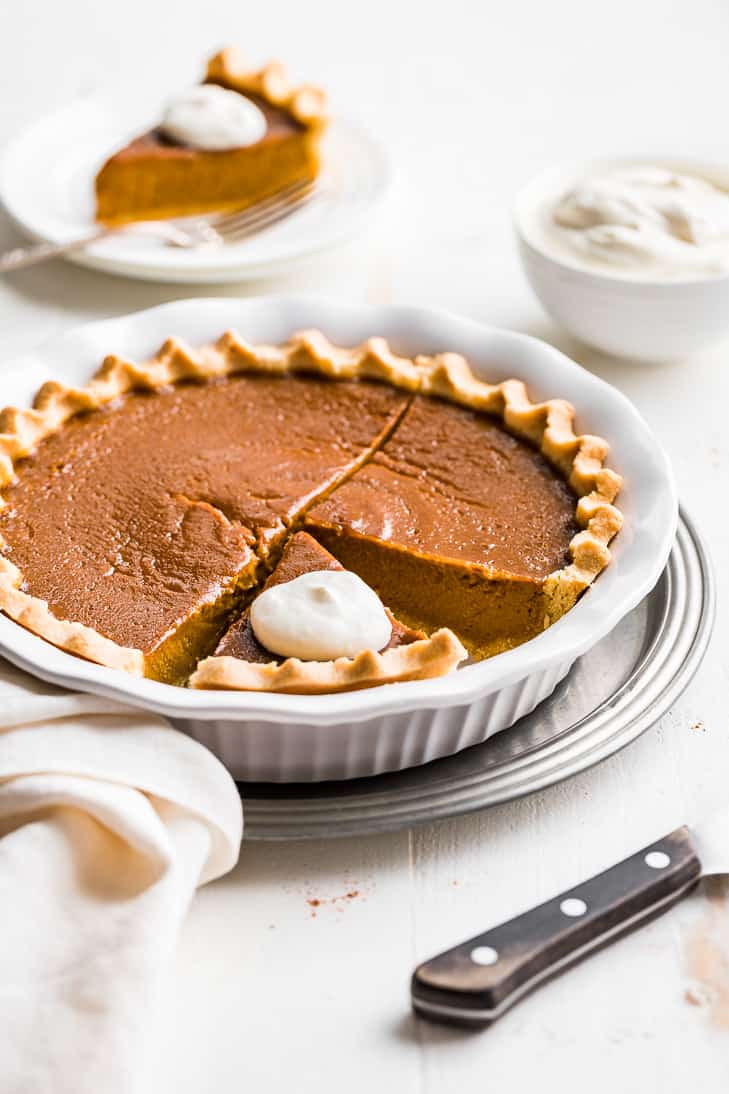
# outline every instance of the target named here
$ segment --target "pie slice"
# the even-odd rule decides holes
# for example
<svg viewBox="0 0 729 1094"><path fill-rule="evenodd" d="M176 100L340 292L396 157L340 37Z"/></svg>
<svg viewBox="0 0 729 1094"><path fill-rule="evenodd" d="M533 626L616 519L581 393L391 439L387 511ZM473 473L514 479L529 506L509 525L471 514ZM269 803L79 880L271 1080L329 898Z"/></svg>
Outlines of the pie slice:
<svg viewBox="0 0 729 1094"><path fill-rule="evenodd" d="M372 352L357 359L331 356L321 341L306 335L281 348L253 351L233 333L197 354L172 339L146 366L110 357L88 387L77 391L49 383L39 392L32 411L5 410L0 420L6 451L14 455L3 471L15 479L6 486L0 517L0 594L4 610L30 629L84 657L170 682L182 683L201 655L210 651L228 617L263 572L266 558L279 552L289 530L307 507L352 472L393 429L411 398L406 391L356 374L381 371L408 386L408 363ZM345 377L337 382L326 377L339 371Z"/></svg>
<svg viewBox="0 0 729 1094"><path fill-rule="evenodd" d="M388 611L392 626L392 636L387 646L381 651L368 650L354 658L342 658L327 662L314 662L280 657L264 647L257 639L250 621L250 607L246 607L240 616L223 635L212 656L202 661L190 681L190 686L203 689L217 688L306 694L360 689L393 682L441 675L451 670L467 654L458 640L450 631L441 630L430 638L400 622ZM305 532L298 532L289 539L279 562L264 585L264 589L293 580L305 573L344 569L336 559Z"/></svg>
<svg viewBox="0 0 729 1094"><path fill-rule="evenodd" d="M349 568L365 580L403 621L429 632L444 625L455 629L473 656L483 658L511 648L539 633L568 610L606 562L605 544L620 527L620 513L611 505L620 479L602 467L607 445L598 438L576 437L572 429L573 410L565 402L531 405L521 384L512 380L496 388L478 382L453 354L442 359L425 363L424 394L416 395L395 433L362 469L307 514L305 527ZM567 479L555 471L555 463L567 471ZM589 531L580 530L595 518Z"/></svg>
<svg viewBox="0 0 729 1094"><path fill-rule="evenodd" d="M315 179L320 169L320 143L327 124L324 94L310 85L293 85L281 64L271 63L259 70L248 70L230 47L215 55L208 63L204 83L217 85L251 100L265 116L266 129L262 138L243 147L210 150L191 146L170 138L158 126L135 138L106 162L96 177L96 220L109 225L227 211L244 208L295 182Z"/></svg>

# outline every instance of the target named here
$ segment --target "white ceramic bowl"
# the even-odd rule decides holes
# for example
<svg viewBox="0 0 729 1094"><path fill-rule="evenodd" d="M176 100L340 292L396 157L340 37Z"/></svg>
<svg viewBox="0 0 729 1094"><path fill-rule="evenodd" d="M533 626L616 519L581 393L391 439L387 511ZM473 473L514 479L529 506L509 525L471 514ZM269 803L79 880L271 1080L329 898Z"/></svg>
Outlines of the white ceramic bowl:
<svg viewBox="0 0 729 1094"><path fill-rule="evenodd" d="M263 297L244 299L201 299L173 303L125 317L91 324L51 341L27 357L3 368L2 402L26 403L41 382L50 377L83 383L108 351L143 360L154 353L166 336L175 333L193 344L206 342L233 326L252 341L280 342L301 328L320 327L333 341L351 346L374 334L385 335L400 354L454 350L467 356L476 372L493 381L515 376L525 379L534 397L565 396L578 408L578 427L612 439L612 463L626 477L620 501L627 523L614 545L614 562L578 604L552 628L517 649L436 680L403 683L339 695L307 696L191 691L88 663L54 647L0 615L0 652L21 667L62 686L85 690L162 713L211 748L240 779L295 781L355 777L404 768L456 752L506 728L548 696L576 659L608 632L653 588L667 560L677 521L677 498L667 457L634 407L623 395L546 344L523 335L488 328L467 319L419 308L351 305L314 298Z"/></svg>
<svg viewBox="0 0 729 1094"><path fill-rule="evenodd" d="M693 279L664 281L640 279L589 269L552 247L541 228L543 213L577 180L597 171L642 163L639 158L621 160L595 161L548 169L535 176L519 193L515 202L514 219L522 264L529 282L546 311L569 332L582 341L615 356L651 362L683 358L729 336L729 274ZM652 159L650 163L703 177L729 191L729 168L693 161Z"/></svg>

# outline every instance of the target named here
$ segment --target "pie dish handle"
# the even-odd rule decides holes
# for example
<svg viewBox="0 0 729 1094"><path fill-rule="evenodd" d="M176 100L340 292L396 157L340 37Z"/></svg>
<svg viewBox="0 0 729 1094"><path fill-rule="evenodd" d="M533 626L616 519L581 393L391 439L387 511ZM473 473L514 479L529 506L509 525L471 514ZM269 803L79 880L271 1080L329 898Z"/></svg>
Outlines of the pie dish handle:
<svg viewBox="0 0 729 1094"><path fill-rule="evenodd" d="M701 876L701 864L686 828L681 828L584 883L418 966L410 983L414 1011L425 1018L450 1024L487 1027L533 989L618 937L658 915L693 888Z"/></svg>

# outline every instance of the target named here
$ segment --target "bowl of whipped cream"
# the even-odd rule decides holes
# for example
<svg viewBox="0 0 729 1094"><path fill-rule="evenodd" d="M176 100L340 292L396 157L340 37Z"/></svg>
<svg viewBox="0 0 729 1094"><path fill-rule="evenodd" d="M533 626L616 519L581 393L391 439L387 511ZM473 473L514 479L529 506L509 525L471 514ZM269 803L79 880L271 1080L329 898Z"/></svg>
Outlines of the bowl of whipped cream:
<svg viewBox="0 0 729 1094"><path fill-rule="evenodd" d="M646 161L635 159L595 161L542 171L519 192L515 208L515 223L521 258L529 282L547 312L575 337L612 355L646 361L681 359L729 336L729 168L686 160Z"/></svg>

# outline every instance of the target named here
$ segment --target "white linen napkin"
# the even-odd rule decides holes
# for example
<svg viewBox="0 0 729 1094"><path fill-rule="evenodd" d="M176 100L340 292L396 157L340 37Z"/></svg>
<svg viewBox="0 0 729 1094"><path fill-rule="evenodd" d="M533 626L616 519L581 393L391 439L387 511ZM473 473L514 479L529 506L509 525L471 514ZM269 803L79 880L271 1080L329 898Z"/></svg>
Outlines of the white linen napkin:
<svg viewBox="0 0 729 1094"><path fill-rule="evenodd" d="M242 832L242 805L232 777L209 751L156 717L98 697L61 691L0 662L0 1088L4 1094L119 1094L143 1090L144 1060L156 991L195 888L229 871L237 860Z"/></svg>

